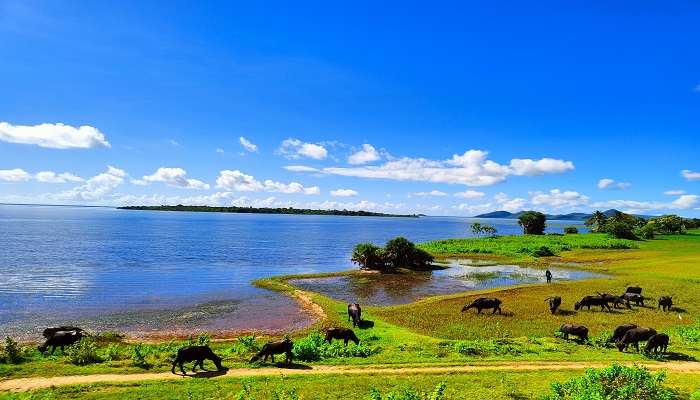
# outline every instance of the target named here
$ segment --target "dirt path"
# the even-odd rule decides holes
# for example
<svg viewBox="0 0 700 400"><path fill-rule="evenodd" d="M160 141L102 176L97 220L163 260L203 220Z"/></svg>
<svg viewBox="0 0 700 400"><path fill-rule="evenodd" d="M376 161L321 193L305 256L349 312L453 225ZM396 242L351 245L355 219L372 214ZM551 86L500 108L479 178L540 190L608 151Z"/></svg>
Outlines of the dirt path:
<svg viewBox="0 0 700 400"><path fill-rule="evenodd" d="M408 374L428 374L473 373L483 371L528 371L551 370L579 370L589 368L601 368L609 365L609 362L514 362L509 363L493 362L494 363L453 366L419 366L415 367L390 365L344 366L321 366L290 368L231 369L223 373L207 372L185 377L167 372L159 373L127 374L100 374L80 376L36 377L15 379L0 381L0 391L22 392L55 386L102 383L108 382L115 383L160 380L186 379L195 376L201 378L271 376L277 376L330 374L383 374L387 375ZM694 362L671 362L667 363L641 363L652 370L664 369L670 372L700 374L700 363Z"/></svg>

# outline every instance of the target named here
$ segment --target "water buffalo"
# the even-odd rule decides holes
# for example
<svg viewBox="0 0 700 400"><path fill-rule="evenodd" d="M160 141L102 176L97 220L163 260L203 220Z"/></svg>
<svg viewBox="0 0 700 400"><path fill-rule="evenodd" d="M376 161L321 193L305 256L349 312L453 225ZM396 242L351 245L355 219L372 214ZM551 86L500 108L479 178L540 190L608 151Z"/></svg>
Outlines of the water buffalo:
<svg viewBox="0 0 700 400"><path fill-rule="evenodd" d="M569 335L573 335L577 337L582 341L586 341L588 338L588 328L584 326L580 325L564 324L560 326L559 332L563 333L564 337L568 341Z"/></svg>
<svg viewBox="0 0 700 400"><path fill-rule="evenodd" d="M628 330L622 338L616 342L617 347L621 352L625 350L629 344L634 344L636 350L639 351L639 341L646 341L657 333L653 328L638 327Z"/></svg>
<svg viewBox="0 0 700 400"><path fill-rule="evenodd" d="M47 339L43 345L38 346L38 350L42 353L46 352L49 346L52 348L50 354L53 354L56 348L56 347L60 347L62 352L64 351L64 347L72 345L78 342L85 336L82 331L57 331Z"/></svg>
<svg viewBox="0 0 700 400"><path fill-rule="evenodd" d="M631 293L627 292L622 295L621 298L626 302L626 306L631 309L631 304L629 303L634 303L638 306L644 306L644 302L645 298L641 295L636 293Z"/></svg>
<svg viewBox="0 0 700 400"><path fill-rule="evenodd" d="M62 331L66 331L68 332L73 331L78 332L82 332L84 333L83 329L79 328L80 327L66 326L61 326L59 327L50 327L45 329L42 334L44 338L48 339L51 337L56 333Z"/></svg>
<svg viewBox="0 0 700 400"><path fill-rule="evenodd" d="M640 294L640 296L642 292L642 288L637 286L631 286L626 289L626 293L629 293Z"/></svg>
<svg viewBox="0 0 700 400"><path fill-rule="evenodd" d="M552 314L555 314L557 309L561 304L561 297L557 296L552 296L554 297L549 297L544 301L548 301L549 305L549 308Z"/></svg>
<svg viewBox="0 0 700 400"><path fill-rule="evenodd" d="M359 339L351 329L347 328L337 327L329 328L326 332L325 340L329 343L331 343L333 339L338 339L343 340L346 347L349 341L353 341L356 345L359 344Z"/></svg>
<svg viewBox="0 0 700 400"><path fill-rule="evenodd" d="M604 299L609 303L612 303L614 308L618 308L618 306L620 306L624 304L624 303L623 299L619 296L607 293L598 293L598 296Z"/></svg>
<svg viewBox="0 0 700 400"><path fill-rule="evenodd" d="M654 352L657 355L660 349L662 353L666 353L669 342L669 336L664 333L659 333L649 338L645 350L646 353Z"/></svg>
<svg viewBox="0 0 700 400"><path fill-rule="evenodd" d="M552 277L552 273L548 270L546 270L545 275L547 283L551 283Z"/></svg>
<svg viewBox="0 0 700 400"><path fill-rule="evenodd" d="M628 331L632 329L637 328L637 325L633 324L625 324L618 326L614 331L612 337L609 338L608 342L616 342L622 339L627 332Z"/></svg>
<svg viewBox="0 0 700 400"><path fill-rule="evenodd" d="M591 306L600 306L602 311L607 308L608 311L612 311L608 303L610 303L606 299L599 296L586 296L579 301L575 303L575 310L579 310L586 306L589 311Z"/></svg>
<svg viewBox="0 0 700 400"><path fill-rule="evenodd" d="M658 308L662 308L663 311L671 311L672 305L673 305L672 296L663 296L659 298L658 303Z"/></svg>
<svg viewBox="0 0 700 400"><path fill-rule="evenodd" d="M348 304L347 308L348 312L348 321L352 320L353 324L353 328L361 325L362 318L361 317L361 308L359 304L357 303L350 303L352 304Z"/></svg>
<svg viewBox="0 0 700 400"><path fill-rule="evenodd" d="M288 339L283 340L271 342L266 343L262 348L250 361L251 363L258 361L262 356L263 362L267 362L267 357L270 356L274 364L274 354L285 354L286 356L285 363L289 365L291 362L293 357L292 355L293 343Z"/></svg>
<svg viewBox="0 0 700 400"><path fill-rule="evenodd" d="M172 365L171 373L175 374L175 367L178 366L184 376L186 372L183 366L184 363L195 361L192 370L194 373L199 364L200 369L204 370L204 366L203 364L204 360L211 360L216 366L219 371L225 370L226 368L222 366L221 361L222 359L215 354L208 346L188 346L178 350L177 355Z"/></svg>
<svg viewBox="0 0 700 400"><path fill-rule="evenodd" d="M482 309L493 309L492 314L495 314L497 310L500 315L501 313L501 307L502 301L496 298L478 298L470 304L463 307L461 311L464 312L472 308L477 308L477 314L481 313Z"/></svg>

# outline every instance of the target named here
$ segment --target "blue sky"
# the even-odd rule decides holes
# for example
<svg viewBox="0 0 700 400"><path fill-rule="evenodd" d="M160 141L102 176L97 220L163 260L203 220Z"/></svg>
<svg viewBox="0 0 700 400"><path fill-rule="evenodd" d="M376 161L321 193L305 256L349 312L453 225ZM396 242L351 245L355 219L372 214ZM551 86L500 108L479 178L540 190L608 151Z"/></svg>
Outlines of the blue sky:
<svg viewBox="0 0 700 400"><path fill-rule="evenodd" d="M465 2L329 4L325 2L295 4L211 2L71 2L2 0L0 12L0 202L122 205L174 203L364 209L391 212L419 212L435 215L472 215L487 211L533 209L557 213L613 208L649 214L675 213L700 217L700 52L699 5L695 2L601 2L471 3Z"/></svg>

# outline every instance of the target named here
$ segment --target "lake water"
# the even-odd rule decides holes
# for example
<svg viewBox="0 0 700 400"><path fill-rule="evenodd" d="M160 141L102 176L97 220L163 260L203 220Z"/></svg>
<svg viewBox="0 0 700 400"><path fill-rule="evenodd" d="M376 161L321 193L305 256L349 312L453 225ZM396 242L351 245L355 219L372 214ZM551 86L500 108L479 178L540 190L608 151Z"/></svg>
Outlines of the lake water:
<svg viewBox="0 0 700 400"><path fill-rule="evenodd" d="M0 204L0 333L31 337L47 325L75 322L94 330L116 329L138 336L150 336L162 331L184 334L205 330L236 331L264 330L277 332L304 326L314 320L291 299L250 285L253 279L282 274L338 271L354 268L349 259L354 244L367 241L382 244L399 234L417 242L435 239L467 236L470 219L451 217L399 218L237 214L133 211L100 208L19 206ZM496 226L500 234L515 234L521 231L514 220L481 220ZM551 231L559 231L571 221L551 222Z"/></svg>

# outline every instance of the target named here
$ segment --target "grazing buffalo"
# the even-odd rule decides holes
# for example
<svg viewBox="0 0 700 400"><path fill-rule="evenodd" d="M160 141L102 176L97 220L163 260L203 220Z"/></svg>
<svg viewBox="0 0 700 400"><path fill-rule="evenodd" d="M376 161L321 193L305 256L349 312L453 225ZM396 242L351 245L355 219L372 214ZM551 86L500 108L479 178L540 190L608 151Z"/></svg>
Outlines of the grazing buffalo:
<svg viewBox="0 0 700 400"><path fill-rule="evenodd" d="M52 348L50 354L53 354L56 348L56 347L60 347L62 352L64 351L64 347L72 345L78 342L85 336L82 331L57 331L47 339L43 345L38 346L38 350L42 353L46 352L49 346Z"/></svg>
<svg viewBox="0 0 700 400"><path fill-rule="evenodd" d="M662 353L666 353L669 342L669 336L664 333L659 333L649 338L645 350L646 353L654 352L657 355L660 349Z"/></svg>
<svg viewBox="0 0 700 400"><path fill-rule="evenodd" d="M293 343L288 339L279 341L271 342L266 343L262 348L250 361L251 363L257 361L261 358L263 358L263 362L267 362L267 357L270 356L274 364L274 354L285 354L286 356L285 362L288 366L291 362L293 357L292 356Z"/></svg>
<svg viewBox="0 0 700 400"><path fill-rule="evenodd" d="M350 303L352 304L348 304L347 308L348 312L348 321L352 320L353 324L353 328L361 325L362 318L361 317L361 308L359 304L357 303Z"/></svg>
<svg viewBox="0 0 700 400"><path fill-rule="evenodd" d="M644 306L644 302L645 298L641 295L636 293L631 293L627 292L622 295L621 298L626 302L626 306L631 309L631 304L629 303L634 303L638 306Z"/></svg>
<svg viewBox="0 0 700 400"><path fill-rule="evenodd" d="M654 329L642 327L639 327L628 330L622 338L618 340L616 344L620 352L624 351L629 344L634 344L636 350L639 351L639 342L646 341L657 333Z"/></svg>
<svg viewBox="0 0 700 400"><path fill-rule="evenodd" d="M608 311L612 311L608 303L610 303L606 299L599 296L586 296L579 301L575 303L575 310L579 310L586 306L589 311L591 306L600 306L602 311L607 308Z"/></svg>
<svg viewBox="0 0 700 400"><path fill-rule="evenodd" d="M69 326L62 326L58 327L52 327L46 328L43 332L43 337L47 339L51 337L56 333L62 331L70 332L71 331L80 332L84 332L81 328L77 327Z"/></svg>
<svg viewBox="0 0 700 400"><path fill-rule="evenodd" d="M618 308L618 306L622 306L624 303L623 299L619 296L607 293L598 293L598 296L604 299L609 303L613 303L613 308Z"/></svg>
<svg viewBox="0 0 700 400"><path fill-rule="evenodd" d="M635 286L631 286L626 289L626 293L630 293L639 294L641 295L642 291L642 288L640 287Z"/></svg>
<svg viewBox="0 0 700 400"><path fill-rule="evenodd" d="M564 336L568 341L569 335L577 336L581 341L586 341L588 338L588 328L584 326L580 325L567 324L563 324L559 330Z"/></svg>
<svg viewBox="0 0 700 400"><path fill-rule="evenodd" d="M549 308L552 314L555 314L557 309L561 304L561 297L557 296L552 296L554 297L549 297L544 301L548 301L549 305Z"/></svg>
<svg viewBox="0 0 700 400"><path fill-rule="evenodd" d="M337 327L329 328L326 332L325 340L329 343L331 343L333 339L338 339L343 340L346 347L349 341L353 341L356 345L359 344L359 339L351 329L347 328Z"/></svg>
<svg viewBox="0 0 700 400"><path fill-rule="evenodd" d="M175 374L175 367L178 366L184 376L186 372L183 366L184 363L195 361L192 370L194 373L199 364L200 369L204 370L204 360L211 360L216 366L219 371L225 370L226 368L222 366L221 361L222 359L215 354L208 346L188 346L178 350L177 355L172 365L171 373Z"/></svg>
<svg viewBox="0 0 700 400"><path fill-rule="evenodd" d="M472 308L476 308L479 315L483 309L493 309L492 314L495 314L497 310L500 315L501 313L501 307L502 301L496 298L478 298L468 305L465 305L462 309L462 313Z"/></svg>
<svg viewBox="0 0 700 400"><path fill-rule="evenodd" d="M672 296L663 296L659 298L658 303L658 308L662 308L663 311L671 311L671 309L673 305Z"/></svg>
<svg viewBox="0 0 700 400"><path fill-rule="evenodd" d="M637 328L638 326L634 324L625 324L618 326L614 331L612 337L609 338L608 342L616 342L622 339L627 332L628 331L632 329Z"/></svg>

